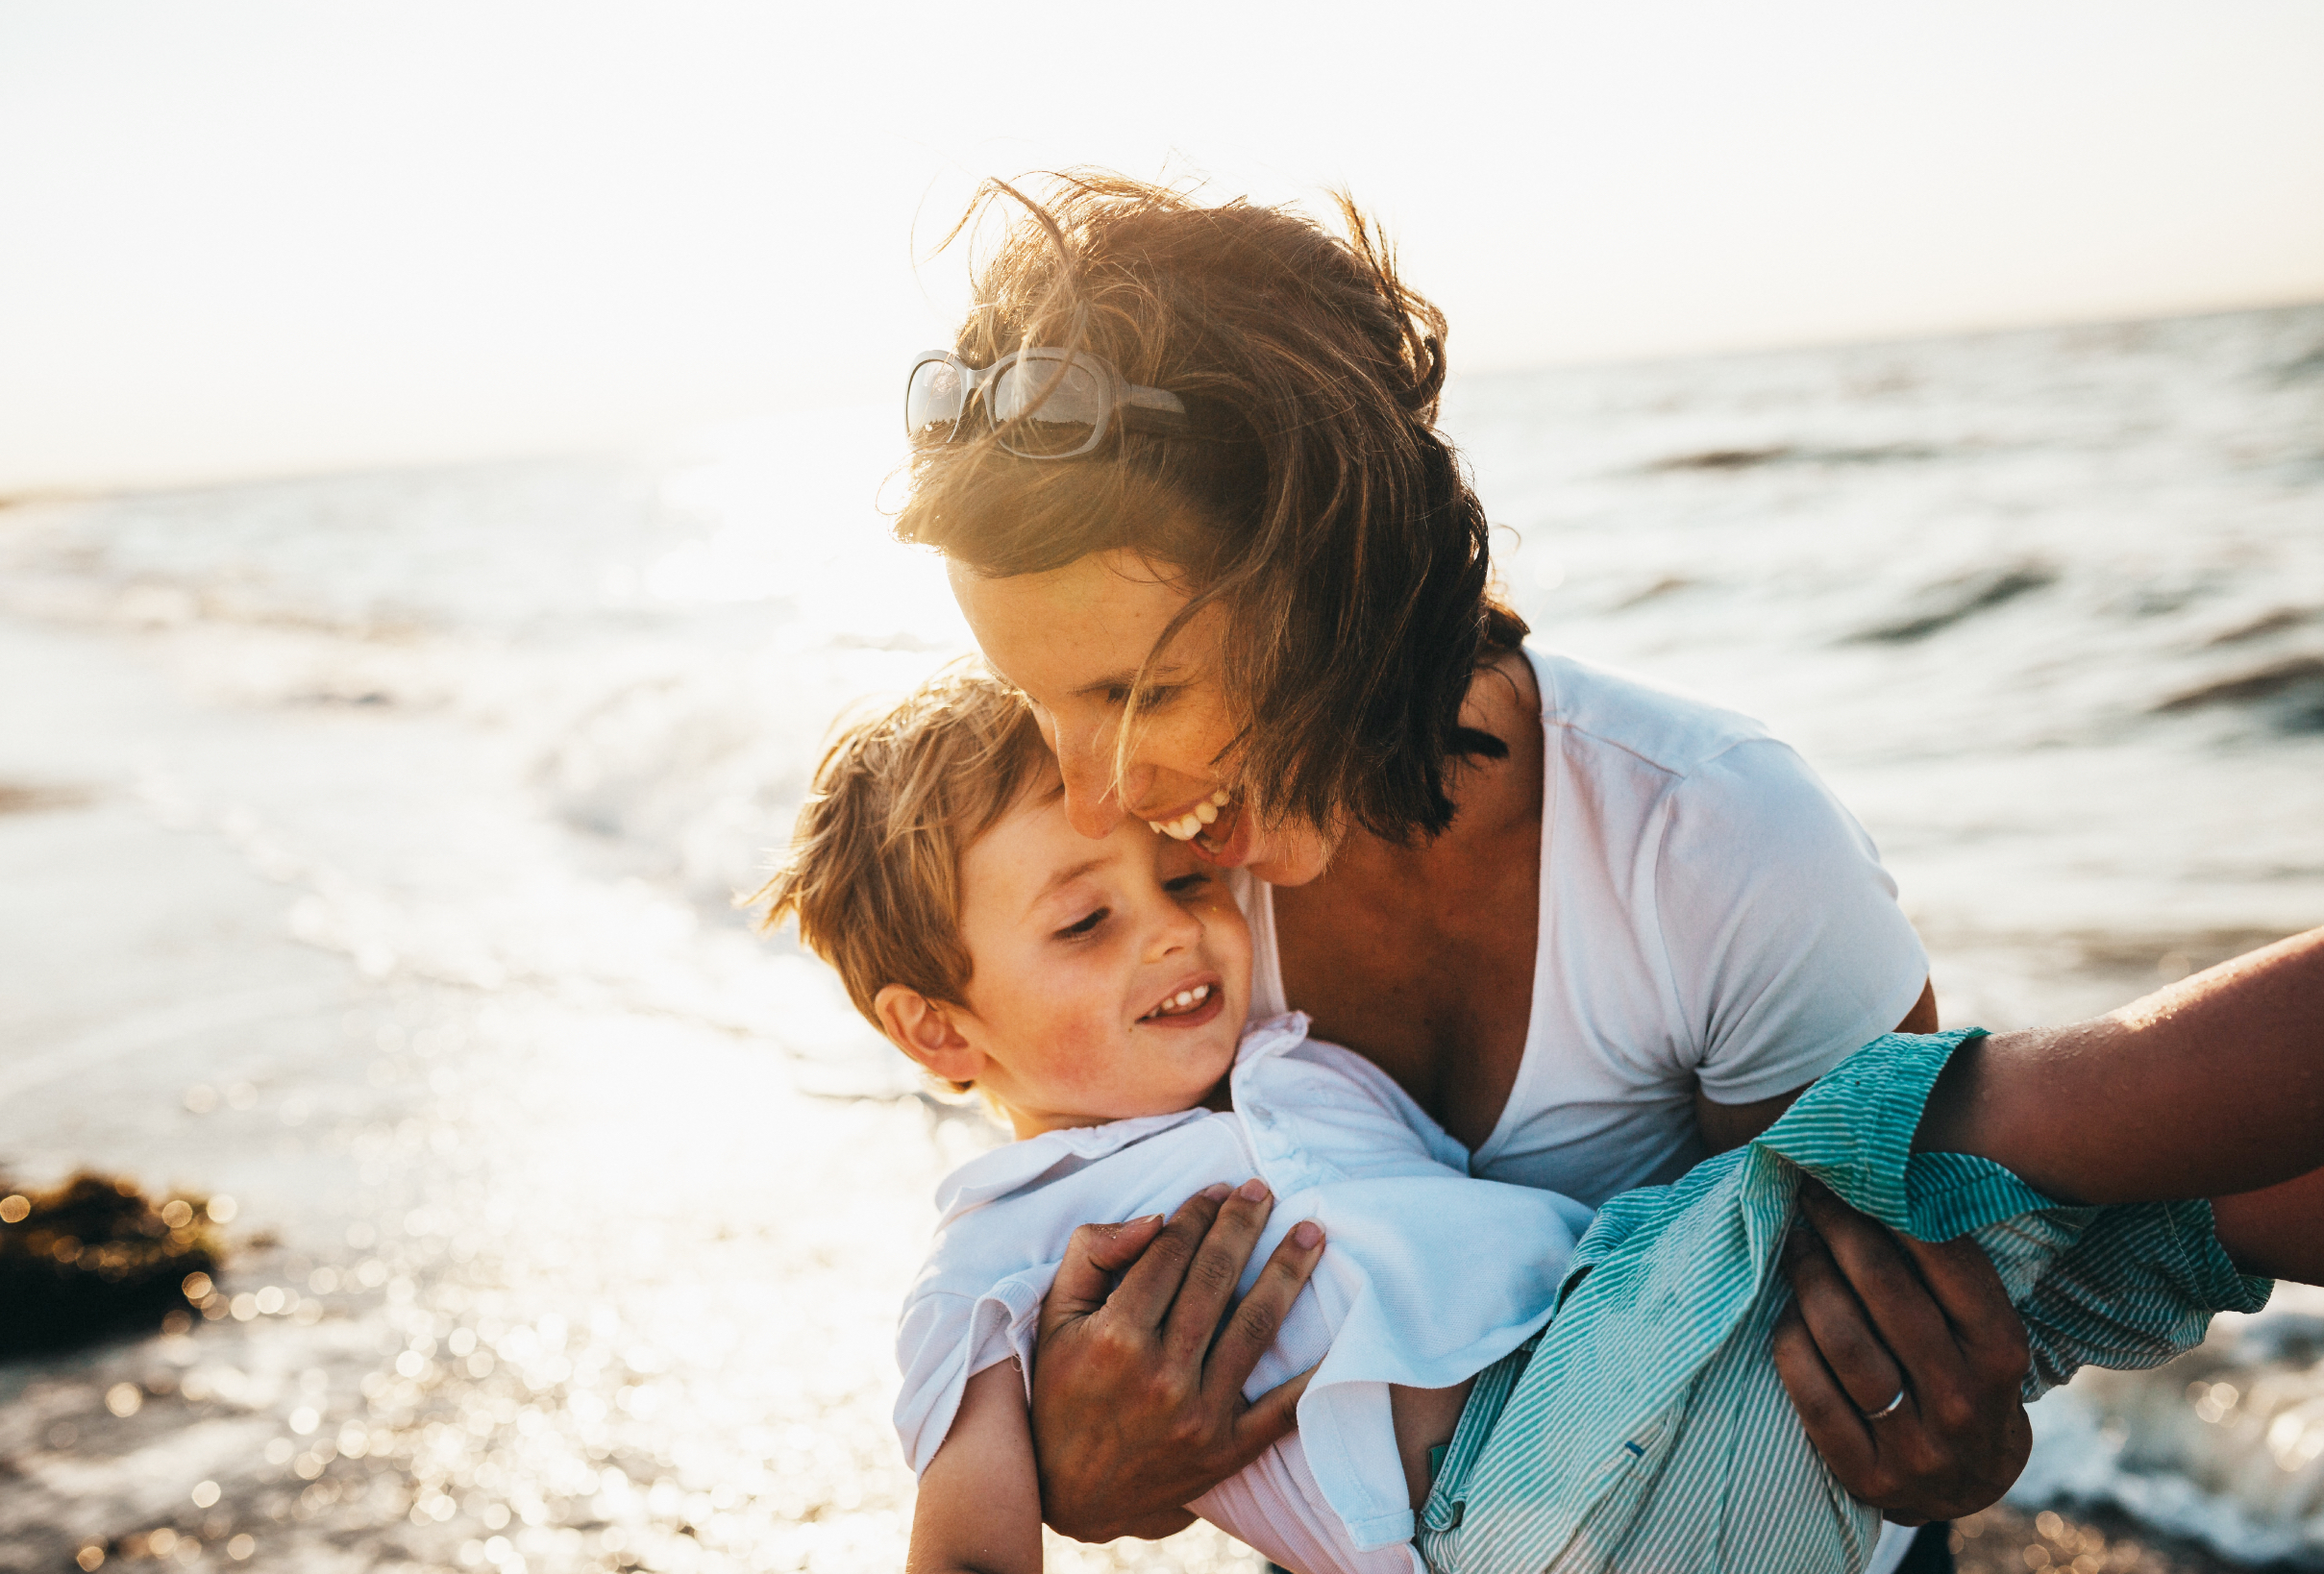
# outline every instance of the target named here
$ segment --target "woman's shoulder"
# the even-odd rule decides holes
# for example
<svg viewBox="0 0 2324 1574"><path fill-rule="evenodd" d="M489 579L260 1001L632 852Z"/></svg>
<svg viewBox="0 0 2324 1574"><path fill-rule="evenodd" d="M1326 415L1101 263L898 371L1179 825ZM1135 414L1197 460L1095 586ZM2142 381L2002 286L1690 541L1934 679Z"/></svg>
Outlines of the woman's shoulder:
<svg viewBox="0 0 2324 1574"><path fill-rule="evenodd" d="M1523 647L1540 691L1542 723L1558 740L1569 765L1606 753L1672 776L1687 777L1743 745L1771 741L1768 729L1755 719L1684 691L1608 666L1530 645Z"/></svg>
<svg viewBox="0 0 2324 1574"><path fill-rule="evenodd" d="M1652 863L1687 878L1743 879L1763 873L1789 886L1820 889L1825 880L1869 875L1892 906L1893 890L1865 831L1802 756L1747 715L1615 669L1528 647L1542 693L1544 729L1548 733L1546 803L1558 805L1561 822L1582 815L1596 830L1585 843L1619 868L1633 868L1636 848L1650 841L1661 849Z"/></svg>

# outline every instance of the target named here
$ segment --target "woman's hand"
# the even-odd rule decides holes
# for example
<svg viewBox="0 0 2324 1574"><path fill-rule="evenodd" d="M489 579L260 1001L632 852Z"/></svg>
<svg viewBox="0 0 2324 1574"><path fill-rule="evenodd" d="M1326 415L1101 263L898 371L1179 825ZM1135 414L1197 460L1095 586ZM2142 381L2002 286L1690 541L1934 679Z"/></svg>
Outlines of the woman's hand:
<svg viewBox="0 0 2324 1574"><path fill-rule="evenodd" d="M1293 1428L1306 1373L1247 1404L1241 1390L1323 1250L1322 1232L1311 1221L1296 1226L1279 1245L1247 1296L1233 1304L1235 1287L1272 1210L1273 1196L1255 1179L1232 1193L1220 1185L1189 1200L1164 1227L1150 1221L1077 1229L1041 1312L1034 1373L1032 1418L1044 1519L1059 1533L1086 1542L1173 1534L1190 1521L1182 1507L1240 1469Z"/></svg>
<svg viewBox="0 0 2324 1574"><path fill-rule="evenodd" d="M1797 1297L1773 1339L1773 1358L1810 1439L1845 1490L1902 1525L1959 1517L1988 1507L2018 1477L2030 1451L2030 1429L2018 1390L2030 1359L2023 1327L1986 1254L1967 1240L1931 1245L1896 1236L1810 1181L1802 1185L1801 1203L1814 1231L1794 1227L1782 1263Z"/></svg>

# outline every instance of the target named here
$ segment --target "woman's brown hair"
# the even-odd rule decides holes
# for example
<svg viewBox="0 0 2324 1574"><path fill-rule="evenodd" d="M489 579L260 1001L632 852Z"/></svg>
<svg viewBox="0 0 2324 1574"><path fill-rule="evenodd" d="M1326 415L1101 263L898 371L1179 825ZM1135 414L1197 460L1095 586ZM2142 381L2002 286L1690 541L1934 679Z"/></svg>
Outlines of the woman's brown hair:
<svg viewBox="0 0 2324 1574"><path fill-rule="evenodd" d="M1521 641L1527 627L1491 594L1488 523L1452 447L1433 427L1446 372L1444 314L1397 278L1390 247L1347 196L1336 197L1344 237L1294 211L1238 201L1201 207L1183 192L1103 173L1056 176L1041 201L993 182L970 212L1011 199L1025 209L975 278L975 304L954 347L974 366L1026 345L1084 349L1107 359L1129 381L1179 394L1201 432L1193 438L1123 431L1100 460L1024 460L987 438L918 450L897 534L937 548L974 573L998 578L1053 570L1091 553L1125 549L1180 573L1193 599L1157 643L1149 667L1197 612L1215 602L1226 609L1222 683L1238 711L1231 768L1268 815L1404 840L1449 824L1448 760L1507 751L1498 739L1459 726L1459 713L1477 665ZM1122 736L1136 725L1134 696Z"/></svg>

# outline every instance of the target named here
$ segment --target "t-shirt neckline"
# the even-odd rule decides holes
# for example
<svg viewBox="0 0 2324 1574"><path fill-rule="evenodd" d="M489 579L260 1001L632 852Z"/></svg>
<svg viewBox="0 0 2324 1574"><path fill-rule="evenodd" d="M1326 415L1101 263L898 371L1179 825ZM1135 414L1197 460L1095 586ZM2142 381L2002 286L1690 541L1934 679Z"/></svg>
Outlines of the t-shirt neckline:
<svg viewBox="0 0 2324 1574"><path fill-rule="evenodd" d="M1491 1161L1512 1138L1520 1121L1514 1118L1520 1105L1520 1093L1531 1080L1536 1070L1538 1027L1542 1013L1542 958L1549 921L1545 863L1550 851L1549 834L1557 786L1551 752L1559 741L1550 724L1555 687L1545 657L1527 642L1519 647L1534 672L1540 707L1539 721L1544 736L1544 775L1541 809L1541 851L1537 858L1537 942L1529 988L1526 1032L1518 1070L1494 1128L1470 1157L1472 1173ZM1252 874L1249 876L1256 890L1251 921L1254 930L1265 929L1262 942L1254 946L1253 1009L1264 1002L1270 1016L1292 1010L1282 978L1279 934L1274 920L1272 884Z"/></svg>

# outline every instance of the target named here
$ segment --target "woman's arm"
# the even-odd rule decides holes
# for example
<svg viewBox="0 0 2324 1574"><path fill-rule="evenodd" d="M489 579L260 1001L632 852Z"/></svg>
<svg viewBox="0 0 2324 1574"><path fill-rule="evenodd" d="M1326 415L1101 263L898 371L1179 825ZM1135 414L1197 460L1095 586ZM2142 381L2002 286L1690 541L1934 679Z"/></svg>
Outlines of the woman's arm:
<svg viewBox="0 0 2324 1574"><path fill-rule="evenodd" d="M1041 1313L1032 1391L1043 1513L1058 1532L1083 1541L1171 1535L1192 1520L1182 1507L1240 1469L1293 1429L1305 1374L1248 1404L1242 1390L1324 1249L1321 1231L1304 1222L1286 1235L1247 1296L1234 1303L1234 1290L1272 1210L1273 1197L1255 1181L1231 1194L1222 1186L1191 1198L1157 1235L1152 1225L1085 1226L1075 1232Z"/></svg>
<svg viewBox="0 0 2324 1574"><path fill-rule="evenodd" d="M2004 1034L1964 1045L1937 1081L1916 1138L1916 1150L1978 1153L2009 1168L2039 1191L2065 1202L2115 1203L2229 1195L2277 1188L2324 1166L2324 927L2213 968L2102 1018L2066 1027Z"/></svg>
<svg viewBox="0 0 2324 1574"><path fill-rule="evenodd" d="M907 1574L1038 1574L1042 1567L1040 1497L1022 1374L1015 1361L991 1366L970 1379L951 1429L920 1480L907 1559Z"/></svg>
<svg viewBox="0 0 2324 1574"><path fill-rule="evenodd" d="M2324 929L2229 963L2089 1023L1972 1041L1956 1053L1934 1093L1916 1140L1917 1149L1977 1152L2008 1166L2040 1190L2064 1200L2113 1202L2213 1194L2221 1242L2243 1270L2277 1276L2324 1277ZM2024 1336L1983 1252L1967 1240L1933 1244L1900 1239L1811 1185L1801 1191L1809 1228L1795 1231L1783 1263L1798 1297L1773 1340L1776 1364L1812 1440L1848 1490L1902 1523L1957 1516L1991 1503L2022 1467L2031 1437L2014 1393L2028 1362ZM2008 1406L1981 1402L2007 1384Z"/></svg>
<svg viewBox="0 0 2324 1574"><path fill-rule="evenodd" d="M1809 1211L1817 1228L1797 1231L1782 1262L1795 1297L1772 1346L1778 1367L1812 1441L1846 1489L1901 1524L1960 1516L1990 1505L2014 1483L2028 1455L2031 1434L2019 1392L2025 1358L2024 1329L1989 1260L1971 1245L1929 1247L1904 1242L1817 1188ZM1755 1104L1723 1107L1696 1094L1697 1124L1712 1152L1739 1145L1768 1128L1805 1088ZM1940 1027L1933 984L1928 985L1894 1031L1929 1034ZM1876 1435L1862 1418L1907 1387L1924 1401L1883 1417Z"/></svg>
<svg viewBox="0 0 2324 1574"><path fill-rule="evenodd" d="M1800 1190L1805 1220L1788 1240L1782 1267L1796 1294L1771 1342L1778 1371L1811 1441L1845 1489L1899 1525L1960 1517L1995 1503L2016 1478L2030 1454L2031 1429L2019 1393L2030 1354L2024 1329L1989 1257L1970 1239L1933 1244L1901 1238L1812 1183Z"/></svg>
<svg viewBox="0 0 2324 1574"><path fill-rule="evenodd" d="M2213 1195L2222 1242L2244 1270L2294 1277L2324 1277L2324 1175L2309 1173L2324 1163L2324 929L2222 966L2091 1022L1970 1042L1941 1077L1916 1138L1917 1148L1983 1153L2061 1200L2102 1202ZM1968 1241L1932 1244L1902 1240L1812 1187L1802 1200L1812 1229L1796 1233L1783 1264L1798 1299L1774 1340L1775 1362L1813 1441L1847 1489L1902 1523L1957 1516L1990 1504L2021 1469L2031 1439L2015 1393L2027 1361L2023 1333L1983 1254ZM1902 1392L1910 1402L1868 1422Z"/></svg>

